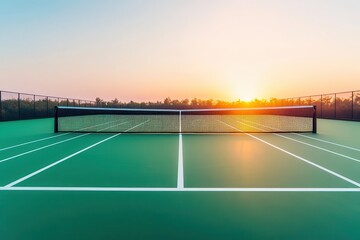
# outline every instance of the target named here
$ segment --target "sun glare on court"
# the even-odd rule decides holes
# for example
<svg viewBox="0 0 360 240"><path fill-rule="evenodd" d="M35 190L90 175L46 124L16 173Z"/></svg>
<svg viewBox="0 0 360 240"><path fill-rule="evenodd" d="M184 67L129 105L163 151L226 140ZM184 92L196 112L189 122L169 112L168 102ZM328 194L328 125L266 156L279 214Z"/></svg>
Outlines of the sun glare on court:
<svg viewBox="0 0 360 240"><path fill-rule="evenodd" d="M360 5L359 0L74 0L0 0L0 240L44 240L76 239L85 240L114 239L147 240L178 239L188 240L265 239L339 239L360 240Z"/></svg>

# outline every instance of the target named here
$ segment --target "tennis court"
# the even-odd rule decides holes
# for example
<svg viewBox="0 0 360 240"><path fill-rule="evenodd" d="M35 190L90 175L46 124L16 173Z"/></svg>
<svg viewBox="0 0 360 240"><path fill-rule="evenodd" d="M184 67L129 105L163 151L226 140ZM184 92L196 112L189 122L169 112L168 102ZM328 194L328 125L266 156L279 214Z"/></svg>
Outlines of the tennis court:
<svg viewBox="0 0 360 240"><path fill-rule="evenodd" d="M187 239L338 239L360 239L360 233L360 122L318 119L317 133L246 133L220 134L143 134L113 133L54 133L54 118L0 123L0 239ZM267 127L246 120L238 124L226 122L233 130L242 125L256 129ZM126 128L146 127L147 122L143 121Z"/></svg>

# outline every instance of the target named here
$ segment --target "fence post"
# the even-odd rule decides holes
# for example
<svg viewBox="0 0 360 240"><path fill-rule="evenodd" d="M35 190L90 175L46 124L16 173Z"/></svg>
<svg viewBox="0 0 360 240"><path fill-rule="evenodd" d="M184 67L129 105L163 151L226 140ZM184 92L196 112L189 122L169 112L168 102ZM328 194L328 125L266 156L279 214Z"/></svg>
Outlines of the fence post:
<svg viewBox="0 0 360 240"><path fill-rule="evenodd" d="M321 106L322 95L320 95L320 116L322 119L322 104ZM319 111L319 110L318 109L318 111Z"/></svg>
<svg viewBox="0 0 360 240"><path fill-rule="evenodd" d="M320 107L321 105L320 109L321 107L320 112L321 118L323 118L323 95L320 95Z"/></svg>
<svg viewBox="0 0 360 240"><path fill-rule="evenodd" d="M21 118L20 105L20 93L18 93L18 120L22 119Z"/></svg>
<svg viewBox="0 0 360 240"><path fill-rule="evenodd" d="M47 117L49 117L49 98L50 97L46 96L46 105L47 113Z"/></svg>
<svg viewBox="0 0 360 240"><path fill-rule="evenodd" d="M35 103L36 105L35 101L36 103L36 97L34 94L33 101L34 99L33 108L34 112L33 113L33 118L36 118L36 108Z"/></svg>
<svg viewBox="0 0 360 240"><path fill-rule="evenodd" d="M352 105L351 110L352 108L351 113L351 119L354 120L354 93L352 90L352 98L351 96L352 101Z"/></svg>
<svg viewBox="0 0 360 240"><path fill-rule="evenodd" d="M337 111L337 106L336 101L337 103L337 96L335 92L334 97L335 97L334 106L334 119L337 119L337 112L336 109Z"/></svg>
<svg viewBox="0 0 360 240"><path fill-rule="evenodd" d="M2 121L2 93L0 90L0 121Z"/></svg>

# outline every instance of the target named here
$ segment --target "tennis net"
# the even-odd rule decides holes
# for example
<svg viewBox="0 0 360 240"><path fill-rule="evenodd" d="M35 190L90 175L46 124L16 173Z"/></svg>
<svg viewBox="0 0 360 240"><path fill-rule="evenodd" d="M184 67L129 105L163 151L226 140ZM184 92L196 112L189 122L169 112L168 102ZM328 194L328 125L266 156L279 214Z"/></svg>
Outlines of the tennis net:
<svg viewBox="0 0 360 240"><path fill-rule="evenodd" d="M309 132L316 133L316 106L269 107L263 108L238 108L216 109L185 109L181 110L169 109L134 109L112 108L67 107L59 106L55 108L55 132L94 132L117 133L235 133L244 132L249 133L268 132L272 133L291 132Z"/></svg>

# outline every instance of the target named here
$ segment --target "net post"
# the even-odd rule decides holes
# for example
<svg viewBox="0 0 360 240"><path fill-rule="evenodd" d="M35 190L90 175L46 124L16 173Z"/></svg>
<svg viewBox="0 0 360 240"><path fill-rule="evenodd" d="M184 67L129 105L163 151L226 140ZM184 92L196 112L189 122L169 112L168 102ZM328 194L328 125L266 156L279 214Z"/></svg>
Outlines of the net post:
<svg viewBox="0 0 360 240"><path fill-rule="evenodd" d="M317 133L317 118L316 114L317 116L316 109L316 105L314 105L313 108L313 118L312 116L313 120L313 128L312 133Z"/></svg>
<svg viewBox="0 0 360 240"><path fill-rule="evenodd" d="M54 132L57 133L58 133L58 106L55 106L54 121Z"/></svg>

